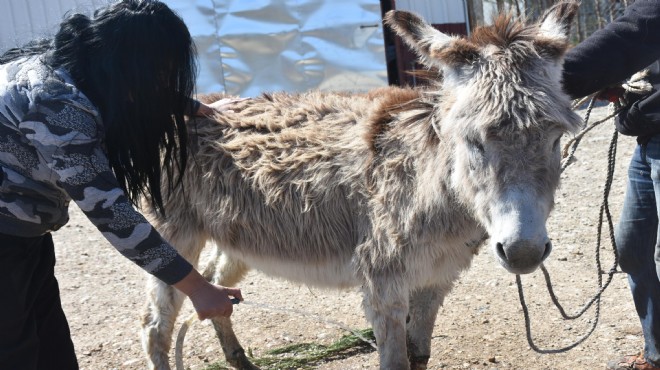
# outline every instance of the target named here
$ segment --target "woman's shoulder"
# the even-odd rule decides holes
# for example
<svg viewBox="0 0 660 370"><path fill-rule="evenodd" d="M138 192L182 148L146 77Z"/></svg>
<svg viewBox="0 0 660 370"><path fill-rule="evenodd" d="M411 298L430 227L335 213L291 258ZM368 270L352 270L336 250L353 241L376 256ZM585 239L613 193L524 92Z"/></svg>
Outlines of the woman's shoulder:
<svg viewBox="0 0 660 370"><path fill-rule="evenodd" d="M79 90L68 72L63 69L53 68L44 61L42 55L34 55L29 57L19 58L3 66L6 81L8 85L21 92L28 98L33 105L37 105L43 102L50 102L59 101L63 103L68 103L87 111L93 115L97 115L98 111L88 98Z"/></svg>
<svg viewBox="0 0 660 370"><path fill-rule="evenodd" d="M37 57L32 57L21 62L21 71L17 73L16 78L17 89L23 89L23 94L28 101L28 109L27 113L31 119L41 122L50 129L62 132L69 131L77 131L90 138L96 137L101 129L100 120L100 115L97 109L91 102L75 85L68 73L61 69L53 69Z"/></svg>

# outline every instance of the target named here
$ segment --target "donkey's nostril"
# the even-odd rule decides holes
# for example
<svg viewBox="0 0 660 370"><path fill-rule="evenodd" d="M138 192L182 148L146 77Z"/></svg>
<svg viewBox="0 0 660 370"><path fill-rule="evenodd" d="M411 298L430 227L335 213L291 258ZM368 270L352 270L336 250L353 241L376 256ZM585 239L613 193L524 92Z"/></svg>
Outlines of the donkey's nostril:
<svg viewBox="0 0 660 370"><path fill-rule="evenodd" d="M542 258L542 260L545 260L550 254L552 250L552 244L549 240L545 245L545 249Z"/></svg>
<svg viewBox="0 0 660 370"><path fill-rule="evenodd" d="M496 245L496 251L499 257L503 259L506 259L506 254L504 250L502 242L501 244L499 241Z"/></svg>

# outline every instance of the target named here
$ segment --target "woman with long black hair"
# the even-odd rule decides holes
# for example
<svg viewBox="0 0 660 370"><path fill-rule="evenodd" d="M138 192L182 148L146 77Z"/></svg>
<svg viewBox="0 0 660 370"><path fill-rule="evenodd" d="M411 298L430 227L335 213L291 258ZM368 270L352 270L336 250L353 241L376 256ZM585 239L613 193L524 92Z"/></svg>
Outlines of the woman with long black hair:
<svg viewBox="0 0 660 370"><path fill-rule="evenodd" d="M145 270L189 296L200 318L231 315L230 296L241 299L240 290L211 285L155 231L144 217L134 209L143 195L149 198L155 210L164 213L161 191L161 175L170 179L167 194L181 190L175 173L182 174L187 162L187 138L184 116L209 113L210 108L192 99L196 72L194 44L183 21L163 3L155 0L123 0L98 10L92 17L79 14L70 15L62 23L54 39L35 41L24 47L9 50L0 57L0 301L0 369L78 369L67 321L61 307L58 285L54 275L55 256L51 233L68 222L68 203L72 199L118 251Z"/></svg>

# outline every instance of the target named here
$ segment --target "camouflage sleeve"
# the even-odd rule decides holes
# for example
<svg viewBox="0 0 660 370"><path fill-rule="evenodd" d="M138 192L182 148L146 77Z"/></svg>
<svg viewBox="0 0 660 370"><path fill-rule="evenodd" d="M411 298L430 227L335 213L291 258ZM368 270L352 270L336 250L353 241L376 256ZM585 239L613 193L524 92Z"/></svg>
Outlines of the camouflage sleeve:
<svg viewBox="0 0 660 370"><path fill-rule="evenodd" d="M121 189L102 147L97 128L93 114L70 102L52 101L43 102L23 119L19 127L51 168L55 183L65 191L111 244L123 255L143 269L169 284L176 283L191 271L192 266L180 256L174 248L166 242L141 214L134 209Z"/></svg>

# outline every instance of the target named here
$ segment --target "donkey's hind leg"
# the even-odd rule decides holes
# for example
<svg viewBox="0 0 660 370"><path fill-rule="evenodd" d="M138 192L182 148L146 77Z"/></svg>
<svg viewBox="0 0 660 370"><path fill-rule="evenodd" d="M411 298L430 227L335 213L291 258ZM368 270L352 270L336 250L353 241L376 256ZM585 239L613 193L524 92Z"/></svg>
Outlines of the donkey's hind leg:
<svg viewBox="0 0 660 370"><path fill-rule="evenodd" d="M168 355L171 347L173 330L176 319L185 297L185 295L173 287L150 275L147 282L147 302L142 321L142 346L148 358L148 368L158 370L170 370ZM198 262L200 253L206 243L206 236L203 232L175 226L170 224L164 224L160 229L162 236L178 249L179 253L195 267Z"/></svg>
<svg viewBox="0 0 660 370"><path fill-rule="evenodd" d="M223 350L226 359L233 367L243 370L258 370L259 368L253 365L248 359L234 332L230 318L217 318L212 320L213 325ZM236 286L246 275L249 269L242 261L229 257L225 254L217 254L216 270L213 279L214 283L224 286ZM208 269L204 273L209 273Z"/></svg>
<svg viewBox="0 0 660 370"><path fill-rule="evenodd" d="M444 289L438 286L429 286L417 290L411 293L407 322L407 340L408 356L410 363L411 370L421 370L426 369L430 357L432 333L439 308L442 304L445 296L449 289Z"/></svg>

